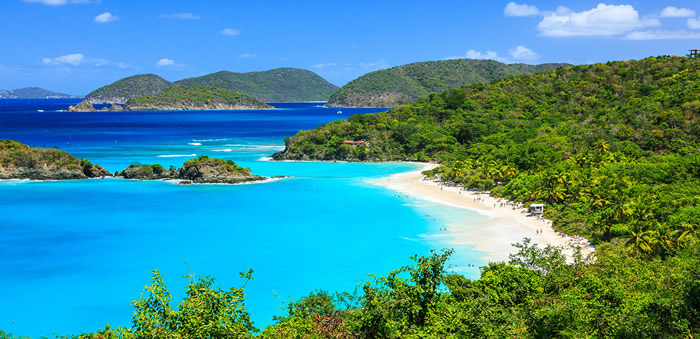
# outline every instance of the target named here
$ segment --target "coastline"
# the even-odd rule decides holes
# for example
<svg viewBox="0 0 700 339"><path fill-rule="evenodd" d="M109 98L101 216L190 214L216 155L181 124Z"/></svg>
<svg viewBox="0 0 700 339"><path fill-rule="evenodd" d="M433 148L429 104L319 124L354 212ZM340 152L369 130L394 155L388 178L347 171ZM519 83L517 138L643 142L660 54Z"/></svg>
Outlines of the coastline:
<svg viewBox="0 0 700 339"><path fill-rule="evenodd" d="M485 254L488 261L507 261L509 254L517 252L516 248L511 245L522 241L524 237L530 238L534 244L543 246L550 245L563 248L570 260L573 252L572 244L589 243L586 239L560 235L552 227L551 220L527 217L522 208L516 208L507 204L504 200L474 191L464 191L461 187L444 185L440 182L433 180L425 179L421 172L438 166L435 164L428 164L419 170L401 173L375 180L368 180L369 183L377 185L424 200L454 207L468 209L488 217L491 221L483 225L470 225L468 221L447 225L447 234L451 239L450 244L455 247L466 245L471 246L476 250ZM589 247L580 245L584 257L594 251ZM537 230L542 230L541 234L537 234Z"/></svg>

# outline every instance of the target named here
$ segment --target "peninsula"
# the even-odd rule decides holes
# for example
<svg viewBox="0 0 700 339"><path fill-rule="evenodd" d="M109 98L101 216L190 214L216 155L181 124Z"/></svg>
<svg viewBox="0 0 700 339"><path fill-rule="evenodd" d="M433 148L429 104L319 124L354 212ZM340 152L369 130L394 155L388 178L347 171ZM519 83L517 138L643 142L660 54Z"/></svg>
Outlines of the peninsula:
<svg viewBox="0 0 700 339"><path fill-rule="evenodd" d="M56 149L38 148L34 148L16 141L4 139L0 141L0 179L58 180L83 179L110 176L112 175L100 166L94 165L89 161L85 159L78 159L67 152Z"/></svg>

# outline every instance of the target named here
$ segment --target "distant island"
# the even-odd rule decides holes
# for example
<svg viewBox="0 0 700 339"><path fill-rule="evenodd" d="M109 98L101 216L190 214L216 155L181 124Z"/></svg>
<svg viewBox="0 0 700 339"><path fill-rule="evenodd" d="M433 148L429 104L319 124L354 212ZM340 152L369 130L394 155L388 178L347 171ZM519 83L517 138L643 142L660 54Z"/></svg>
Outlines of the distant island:
<svg viewBox="0 0 700 339"><path fill-rule="evenodd" d="M136 75L124 78L105 86L99 88L91 92L85 96L85 102L92 104L118 104L122 105L126 104L129 99L133 99L142 96L156 94L168 89L172 84L168 81L157 75L153 74L143 74L141 75Z"/></svg>
<svg viewBox="0 0 700 339"><path fill-rule="evenodd" d="M212 87L186 87L177 85L173 85L165 90L156 94L146 95L129 99L123 107L116 103L102 109L113 111L121 110L142 111L187 110L221 110L244 109L269 109L273 107L247 94L220 88ZM86 100L68 108L68 111L96 111L95 107Z"/></svg>
<svg viewBox="0 0 700 339"><path fill-rule="evenodd" d="M32 99L65 98L79 98L79 96L75 96L71 95L53 92L42 88L36 87L28 87L26 88L17 89L9 90L0 90L0 99L17 99L21 98L26 99Z"/></svg>
<svg viewBox="0 0 700 339"><path fill-rule="evenodd" d="M271 70L259 72L238 73L222 71L200 77L184 79L172 83L155 74L146 74L130 76L94 90L85 97L85 101L92 105L98 104L125 105L132 99L159 94L175 86L197 88L201 87L222 89L230 91L243 93L263 102L283 102L326 101L338 87L328 82L316 74L308 70L289 68L280 68ZM88 108L85 104L82 108Z"/></svg>
<svg viewBox="0 0 700 339"><path fill-rule="evenodd" d="M564 67L572 65L559 63L535 65L519 64L506 64L491 60L456 59L439 61L418 62L369 73L350 82L333 93L326 106L333 107L392 107L413 102L419 98L426 95L476 83L484 83L514 75L533 73L546 70Z"/></svg>
<svg viewBox="0 0 700 339"><path fill-rule="evenodd" d="M186 87L178 85L174 85L166 90L156 94L142 96L134 99L130 99L124 107L128 110L206 110L229 109L265 109L273 107L247 94L226 89L213 87Z"/></svg>
<svg viewBox="0 0 700 339"><path fill-rule="evenodd" d="M92 178L115 177L122 177L126 179L152 180L173 179L181 180L185 183L210 183L233 184L266 180L267 177L251 174L250 168L244 168L237 165L232 161L209 157L204 155L186 161L180 169L171 168L167 170L160 164L146 165L133 164L120 172L112 174L99 165L95 165L86 159L79 159L68 153L54 148L34 148L13 140L0 139L0 180L17 179L44 180L75 180Z"/></svg>
<svg viewBox="0 0 700 339"><path fill-rule="evenodd" d="M193 87L206 86L217 87L245 93L266 102L293 102L316 101L327 101L331 95L338 87L330 83L312 71L292 68L279 68L260 72L237 73L222 71L199 77L185 79L177 81L173 84Z"/></svg>

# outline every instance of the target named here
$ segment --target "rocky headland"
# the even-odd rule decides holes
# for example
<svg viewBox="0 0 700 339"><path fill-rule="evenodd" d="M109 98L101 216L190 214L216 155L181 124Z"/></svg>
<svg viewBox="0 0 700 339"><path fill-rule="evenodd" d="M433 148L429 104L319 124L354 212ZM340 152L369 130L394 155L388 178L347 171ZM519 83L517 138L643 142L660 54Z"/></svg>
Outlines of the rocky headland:
<svg viewBox="0 0 700 339"><path fill-rule="evenodd" d="M10 140L0 140L0 179L21 179L44 180L59 180L82 179L110 176L112 175L101 166L93 165L90 161L83 159L79 159L66 152L57 149L33 148L19 142Z"/></svg>

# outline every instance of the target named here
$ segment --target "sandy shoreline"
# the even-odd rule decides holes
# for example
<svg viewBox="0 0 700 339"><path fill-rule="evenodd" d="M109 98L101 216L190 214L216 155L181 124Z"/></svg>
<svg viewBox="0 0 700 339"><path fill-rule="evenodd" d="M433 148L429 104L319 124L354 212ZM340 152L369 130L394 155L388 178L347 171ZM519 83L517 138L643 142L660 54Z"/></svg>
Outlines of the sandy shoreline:
<svg viewBox="0 0 700 339"><path fill-rule="evenodd" d="M397 174L387 178L369 181L370 183L378 185L421 199L454 207L470 209L488 217L490 221L486 224L475 227L465 222L451 225L446 225L448 229L447 235L452 238L450 244L456 247L463 245L473 246L476 250L486 254L487 261L508 261L508 255L517 251L511 244L519 242L525 237L542 246L549 245L566 247L565 252L572 253L570 245L578 243L589 243L584 239L576 239L568 236L563 237L551 227L551 221L544 219L539 220L534 217L527 217L522 208L514 208L503 200L492 197L487 194L479 194L473 191L465 191L458 187L445 186L438 182L425 179L421 172L438 166L434 164L428 164L419 170ZM584 253L590 252L591 248L583 246ZM537 230L541 230L541 234L537 234Z"/></svg>

